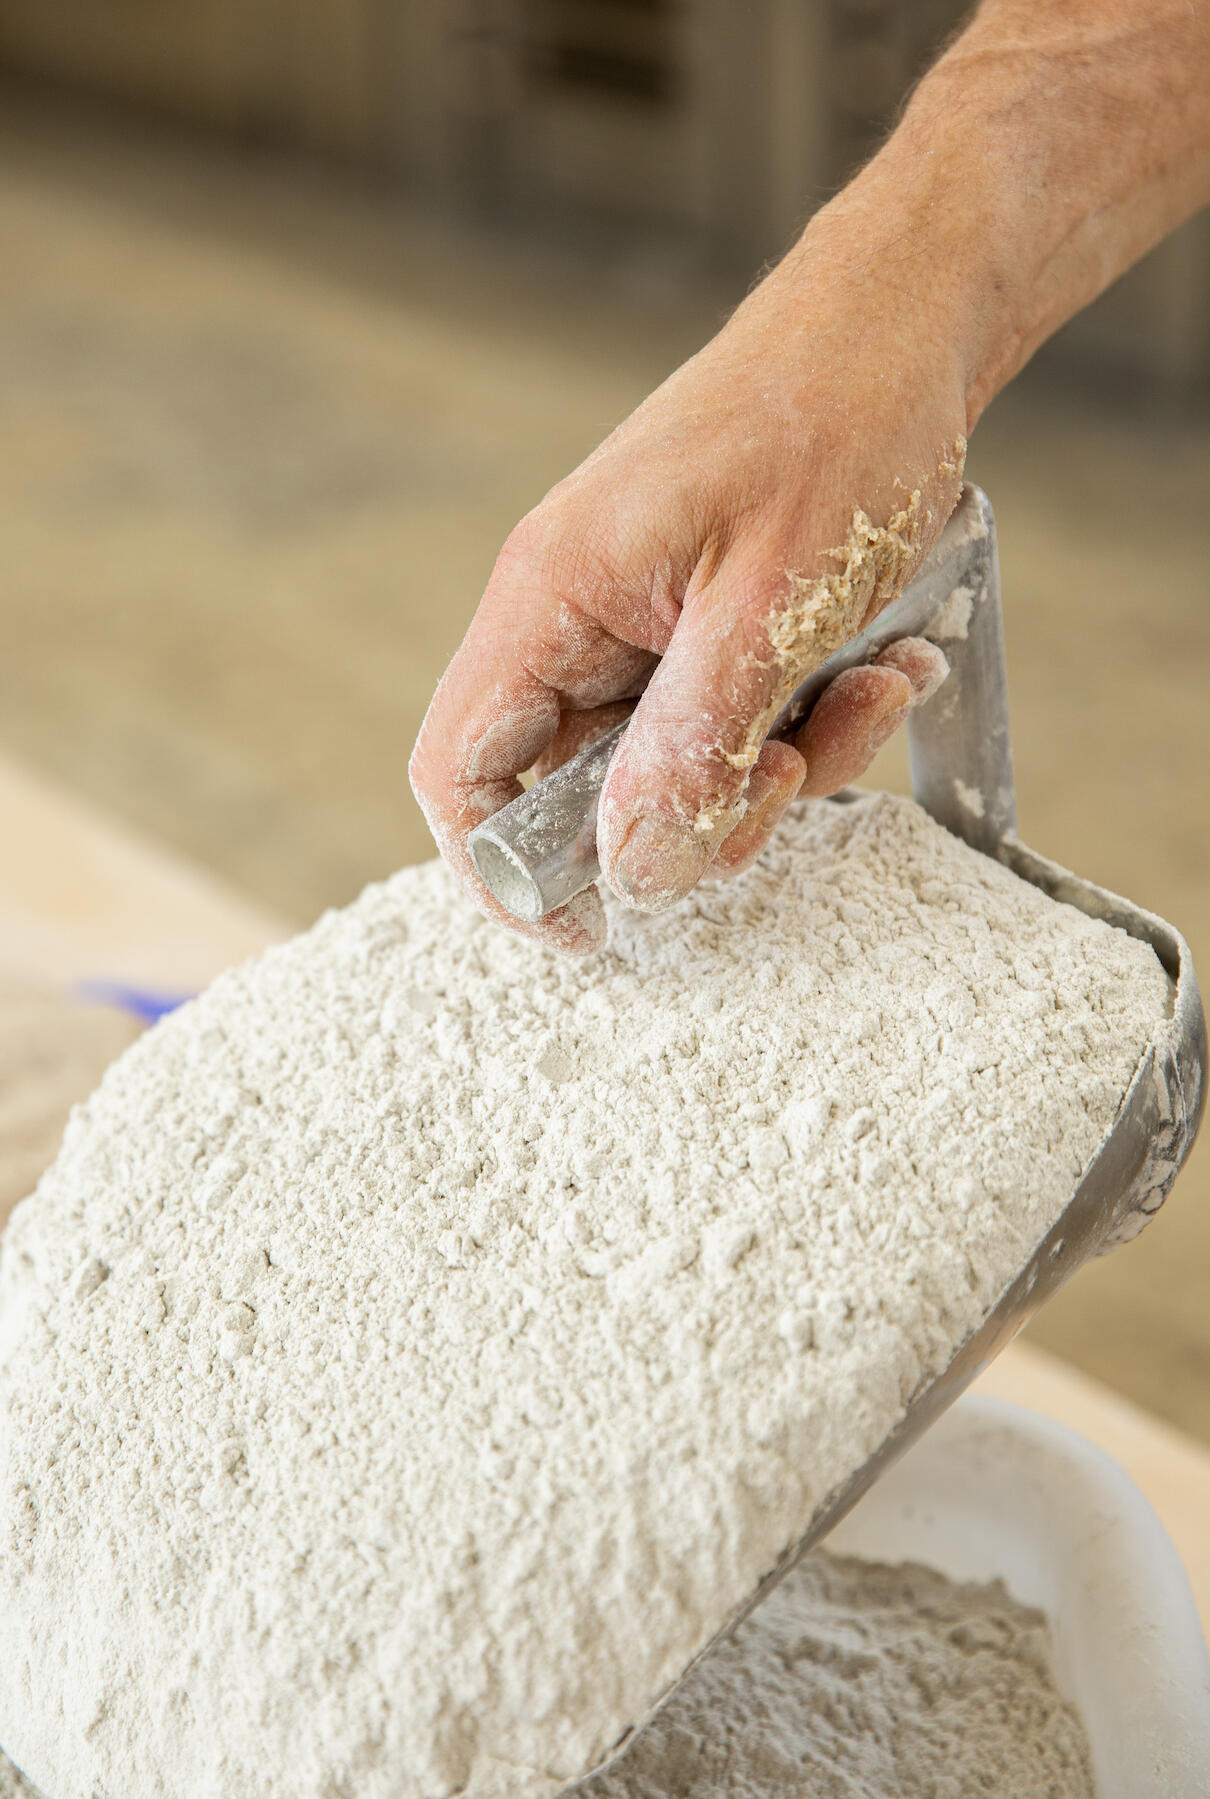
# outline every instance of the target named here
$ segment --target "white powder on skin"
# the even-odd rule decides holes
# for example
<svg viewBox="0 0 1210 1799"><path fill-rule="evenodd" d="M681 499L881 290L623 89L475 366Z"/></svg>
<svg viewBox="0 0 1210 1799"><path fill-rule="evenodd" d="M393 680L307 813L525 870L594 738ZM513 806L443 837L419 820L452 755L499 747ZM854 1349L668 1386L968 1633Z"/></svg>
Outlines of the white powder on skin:
<svg viewBox="0 0 1210 1799"><path fill-rule="evenodd" d="M879 797L796 809L752 872L657 919L611 909L611 951L576 963L489 926L436 863L408 871L217 984L130 1049L70 1124L58 1162L8 1227L0 1275L0 1740L51 1799L512 1799L549 1795L605 1755L702 1648L983 1316L1069 1198L1171 996L1148 948L1051 901L950 837L908 802Z"/></svg>
<svg viewBox="0 0 1210 1799"><path fill-rule="evenodd" d="M607 1772L576 1789L577 1799L812 1799L928 1799L928 1795L998 1791L1019 1799L1095 1799L1089 1747L1079 1716L1054 1685L1045 1616L1013 1601L1001 1584L957 1584L919 1565L890 1566L816 1552L802 1561L753 1615L699 1664L663 1710ZM0 1754L0 1799L38 1799L36 1792Z"/></svg>
<svg viewBox="0 0 1210 1799"><path fill-rule="evenodd" d="M1096 1799L1089 1746L1080 1717L1055 1686L1045 1614L1015 1603L1001 1584L957 1584L919 1565L890 1566L816 1553L804 1559L732 1637L717 1645L612 1768L577 1789L576 1799L820 1799L937 1799L995 1792L1007 1799Z"/></svg>

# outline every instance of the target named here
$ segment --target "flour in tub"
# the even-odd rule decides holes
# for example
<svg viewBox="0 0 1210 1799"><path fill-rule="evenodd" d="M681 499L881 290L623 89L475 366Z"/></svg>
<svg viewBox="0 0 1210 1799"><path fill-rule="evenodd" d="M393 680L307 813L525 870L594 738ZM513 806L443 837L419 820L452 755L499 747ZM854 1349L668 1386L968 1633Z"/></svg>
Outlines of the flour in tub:
<svg viewBox="0 0 1210 1799"><path fill-rule="evenodd" d="M1054 1683L1045 1615L1013 1602L1001 1584L956 1584L920 1565L891 1566L817 1553L804 1559L752 1616L701 1661L667 1705L608 1770L576 1789L577 1799L865 1799L962 1799L990 1791L1017 1799L1096 1799L1089 1749L1081 1721ZM39 1799L35 1792L0 1755L0 1799Z"/></svg>

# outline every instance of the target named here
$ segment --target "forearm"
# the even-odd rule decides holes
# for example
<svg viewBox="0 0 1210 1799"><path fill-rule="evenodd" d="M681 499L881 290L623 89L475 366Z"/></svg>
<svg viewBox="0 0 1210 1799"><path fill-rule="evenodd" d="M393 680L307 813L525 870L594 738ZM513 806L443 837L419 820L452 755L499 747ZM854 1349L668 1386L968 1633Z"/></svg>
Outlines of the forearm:
<svg viewBox="0 0 1210 1799"><path fill-rule="evenodd" d="M921 83L894 135L858 178L816 218L784 267L784 279L877 285L882 305L900 309L903 330L941 331L958 347L970 423L1043 341L1210 197L1210 0L986 0L971 24Z"/></svg>

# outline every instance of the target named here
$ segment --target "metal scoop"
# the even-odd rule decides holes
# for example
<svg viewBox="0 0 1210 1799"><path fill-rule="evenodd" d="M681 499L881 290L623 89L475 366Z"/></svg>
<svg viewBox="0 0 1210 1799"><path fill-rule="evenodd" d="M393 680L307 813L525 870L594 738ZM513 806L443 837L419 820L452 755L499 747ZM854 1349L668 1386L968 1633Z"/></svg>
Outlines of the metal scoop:
<svg viewBox="0 0 1210 1799"><path fill-rule="evenodd" d="M1192 1146L1203 1108L1207 1050L1206 1027L1189 948L1174 927L1030 851L1015 835L1015 810L994 520L986 495L970 485L921 575L869 628L802 685L778 722L783 726L802 718L827 681L903 636L925 635L943 646L953 671L931 703L911 715L908 725L914 797L946 828L1045 893L1150 944L1173 983L1172 1011L1139 1062L1113 1124L1061 1216L943 1372L915 1393L901 1422L872 1456L819 1506L801 1540L790 1547L741 1608L723 1622L722 1636L765 1597L800 1556L821 1541L892 1462L914 1442L1011 1340L1045 1301L1086 1261L1136 1235L1159 1208ZM471 839L480 873L517 916L537 918L596 879L594 806L618 733L573 760L478 828ZM600 1765L609 1765L666 1698L667 1692Z"/></svg>

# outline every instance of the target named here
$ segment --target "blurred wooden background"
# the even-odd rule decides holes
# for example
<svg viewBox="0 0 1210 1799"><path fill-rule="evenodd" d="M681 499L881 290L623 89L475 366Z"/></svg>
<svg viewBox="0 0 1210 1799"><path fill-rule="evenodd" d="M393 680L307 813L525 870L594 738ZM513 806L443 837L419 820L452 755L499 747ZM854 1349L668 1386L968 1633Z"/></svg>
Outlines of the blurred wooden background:
<svg viewBox="0 0 1210 1799"><path fill-rule="evenodd" d="M189 121L238 142L295 146L357 167L444 208L592 237L654 242L687 273L705 268L739 283L784 248L809 210L827 197L880 140L914 79L969 9L957 0L614 0L106 0L0 0L0 70ZM1174 404L1210 387L1210 230L1202 223L1184 231L1066 334L1056 354L1063 362Z"/></svg>

